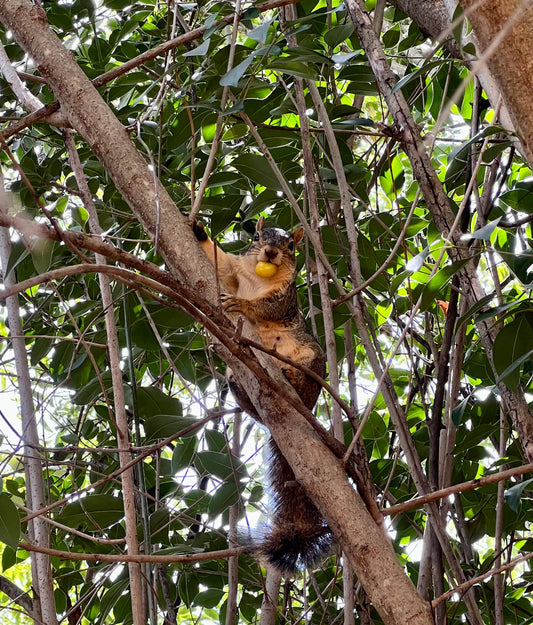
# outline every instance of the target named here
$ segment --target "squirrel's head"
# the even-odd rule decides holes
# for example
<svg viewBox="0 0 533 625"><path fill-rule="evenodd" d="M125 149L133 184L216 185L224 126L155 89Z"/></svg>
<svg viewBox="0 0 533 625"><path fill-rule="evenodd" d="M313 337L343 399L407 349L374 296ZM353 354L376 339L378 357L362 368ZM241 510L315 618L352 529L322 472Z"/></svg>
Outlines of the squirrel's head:
<svg viewBox="0 0 533 625"><path fill-rule="evenodd" d="M295 254L296 248L303 236L305 230L301 227L290 233L280 228L270 227L265 227L265 218L261 216L256 225L256 230L253 238L253 242L247 254L256 256L256 262L268 263L278 267L283 265L288 268L294 269L296 265L295 260Z"/></svg>

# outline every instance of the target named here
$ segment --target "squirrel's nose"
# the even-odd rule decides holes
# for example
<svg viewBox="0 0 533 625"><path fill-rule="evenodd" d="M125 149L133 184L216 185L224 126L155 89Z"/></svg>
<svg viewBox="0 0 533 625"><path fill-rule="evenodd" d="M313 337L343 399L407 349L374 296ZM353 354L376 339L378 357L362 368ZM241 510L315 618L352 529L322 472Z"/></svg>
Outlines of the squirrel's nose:
<svg viewBox="0 0 533 625"><path fill-rule="evenodd" d="M265 254L268 259L272 259L276 257L278 253L278 251L275 247L267 246L264 249Z"/></svg>

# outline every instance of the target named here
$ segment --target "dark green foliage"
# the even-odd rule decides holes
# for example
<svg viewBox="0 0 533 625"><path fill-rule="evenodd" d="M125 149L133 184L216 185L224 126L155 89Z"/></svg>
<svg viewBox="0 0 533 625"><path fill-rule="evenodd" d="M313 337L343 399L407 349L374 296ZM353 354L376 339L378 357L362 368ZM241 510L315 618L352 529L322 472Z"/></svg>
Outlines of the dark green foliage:
<svg viewBox="0 0 533 625"><path fill-rule="evenodd" d="M302 78L311 131L310 147L317 175L317 233L340 288L328 281L331 302L354 289L349 235L340 208L339 174L305 81L315 82L332 123L353 206L362 282L371 280L364 292L366 322L384 361L392 358L389 373L425 471L430 453L432 412L446 319L443 311L465 262L453 263L422 198L409 216L418 191L410 164L390 127L392 122L343 4L305 1L298 4L296 20L283 22L277 12L249 9L240 26L232 69L228 69L230 28L218 21L232 10L231 3L179 3L187 28L208 27L204 37L161 54L100 87L99 91L157 173L181 212L188 213L207 166L219 119L223 127L199 216L225 250L238 253L247 247L259 214L288 231L299 224L279 177L246 124L249 117L300 208L310 215L303 174L303 147L293 84ZM531 392L533 331L529 290L533 282L530 223L512 224L533 211L531 173L500 126L493 123L493 110L481 94L478 132L470 136L473 90L469 88L452 104L451 98L467 74L462 62L448 58L439 48L427 62L417 52L426 35L400 12L388 6L382 40L417 123L429 132L446 106L452 106L453 124L440 130L431 156L455 211L459 209L472 174L470 163L486 141L477 175L478 191L495 199L482 217L472 209L467 244L488 295L456 321L452 336L466 335L458 359L458 396L446 399L447 429L457 428L452 454L451 484L523 463L519 436L508 425L503 455L500 451L500 396L495 384L501 380L513 391ZM231 453L234 405L224 383L224 366L199 323L162 297L113 282L113 304L121 352L124 388L138 468L136 474L138 534L146 552L181 555L226 549L230 506L234 506L245 543L249 525L261 527L267 501L263 453L264 431L244 420L241 456ZM63 551L116 554L126 549L110 366L98 275L79 272L25 290L20 297L34 392L46 445L44 479L54 522L51 547ZM324 308L313 273L318 253L307 241L300 252L297 288L301 307L323 343L332 338L341 379L340 395L363 412L372 400L362 436L380 503L402 503L418 494L384 400L377 383L347 303L336 302L331 317L333 337L325 337ZM78 0L71 2L43 2L50 26L69 47L91 80L177 35L167 3L150 1ZM15 212L48 224L42 207L62 228L89 233L88 214L78 193L61 132L40 122L9 138L11 157L3 150L0 157ZM83 614L82 623L131 623L126 566L52 558L58 613L77 603ZM223 622L227 606L227 559L166 564L150 586L160 620L172 601L181 621ZM163 267L163 260L96 158L79 137L75 140L101 225L114 245ZM453 544L468 577L490 569L495 559L497 485L463 492L454 502ZM332 557L314 572L316 583L304 586L300 578L288 584L283 610L287 621L339 622L343 592L338 559ZM2 441L2 489L0 511L3 570L7 576L19 559L28 564L27 552L15 552L20 532L16 504L26 500L21 450L12 453L11 427ZM82 262L75 251L58 242L14 239L8 266L20 281ZM530 553L531 479L508 482L501 540L508 557ZM423 508L402 513L390 521L393 548L416 584L419 572L419 548L427 518ZM256 624L263 595L262 571L250 556L239 557L239 622ZM526 595L532 574L526 564L504 582L504 622L533 622L533 612ZM0 105L4 119L24 116L5 79L0 76ZM488 320L500 329L494 347L494 369L479 341L479 326ZM8 342L2 344L2 388L10 399L16 377ZM493 622L493 580L489 580L475 598L486 623ZM2 29L1 37L11 62L21 71L37 72ZM44 105L55 98L42 81L25 81ZM328 428L332 402L325 394L317 408L318 419ZM448 623L464 623L465 604L450 602ZM357 397L349 395L348 364L355 368ZM349 444L358 425L344 421L345 444ZM8 335L2 307L1 336ZM365 596L359 596L357 609L364 613ZM490 168L497 172L497 182L490 182ZM371 608L372 623L383 622Z"/></svg>

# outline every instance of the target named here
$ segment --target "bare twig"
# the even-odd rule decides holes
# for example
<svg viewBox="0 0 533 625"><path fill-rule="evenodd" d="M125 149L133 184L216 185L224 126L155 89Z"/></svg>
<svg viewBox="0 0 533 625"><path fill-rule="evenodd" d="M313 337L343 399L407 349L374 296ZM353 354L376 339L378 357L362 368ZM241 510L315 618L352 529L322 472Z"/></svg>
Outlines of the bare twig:
<svg viewBox="0 0 533 625"><path fill-rule="evenodd" d="M438 490L404 503L397 504L382 510L382 514L389 516L398 514L413 509L420 508L428 503L445 498L453 494L476 489L490 484L497 483L510 478L527 473L533 472L533 463L485 476L466 482L461 483Z"/></svg>

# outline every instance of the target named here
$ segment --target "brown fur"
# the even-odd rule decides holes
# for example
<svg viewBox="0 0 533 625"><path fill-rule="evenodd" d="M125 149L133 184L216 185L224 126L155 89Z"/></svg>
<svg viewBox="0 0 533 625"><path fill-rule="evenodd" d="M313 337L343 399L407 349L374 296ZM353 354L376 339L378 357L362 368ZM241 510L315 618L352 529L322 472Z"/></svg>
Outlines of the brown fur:
<svg viewBox="0 0 533 625"><path fill-rule="evenodd" d="M226 293L220 296L225 310L244 314L254 326L264 346L308 367L323 378L325 374L325 358L321 347L309 332L297 303L295 250L304 233L301 227L291 234L276 228L264 228L264 218L259 218L253 243L245 255L237 256L225 253L217 248L215 257L214 245L205 232L203 225L197 222L193 225L194 231L204 250L214 265L216 260L217 275ZM296 481L292 470L274 441L269 439L270 454L269 475L273 496L272 525L262 544L262 550L270 562L281 570L289 573L316 563L330 547L332 539L329 529L317 509ZM321 387L302 371L280 361L276 362L309 410L314 407ZM238 385L229 369L228 380L235 398L241 408L257 420L262 421L244 390ZM254 270L258 261L275 263L279 268L277 274L270 278L258 277Z"/></svg>

